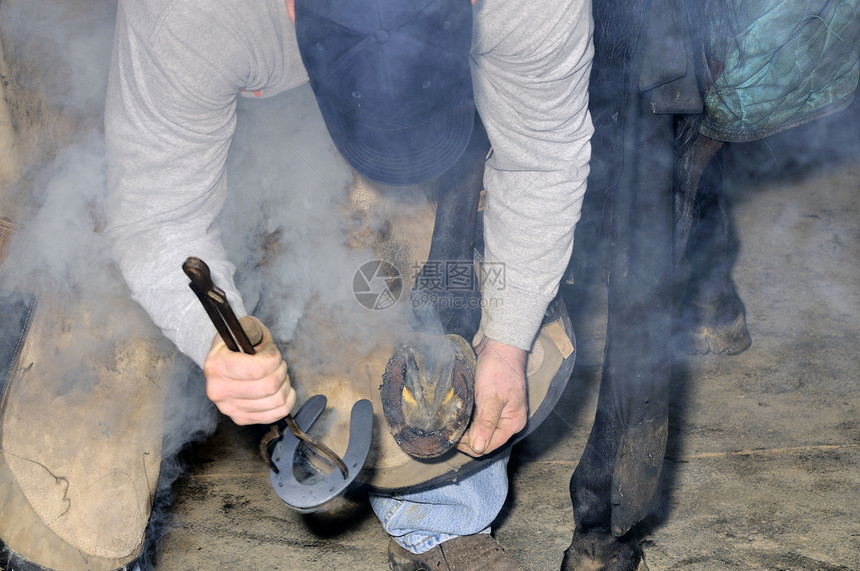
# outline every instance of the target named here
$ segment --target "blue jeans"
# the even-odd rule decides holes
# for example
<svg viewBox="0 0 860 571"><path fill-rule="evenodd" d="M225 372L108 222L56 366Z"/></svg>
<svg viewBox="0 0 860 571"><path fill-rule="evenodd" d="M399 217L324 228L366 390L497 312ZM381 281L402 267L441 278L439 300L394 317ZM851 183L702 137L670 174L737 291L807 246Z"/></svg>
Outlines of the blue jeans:
<svg viewBox="0 0 860 571"><path fill-rule="evenodd" d="M385 530L399 545L413 553L419 554L427 551L445 541L456 537L490 532L490 525L502 508L508 492L507 463L510 453L510 447L507 452L463 479L422 491L397 494L370 493L370 503Z"/></svg>

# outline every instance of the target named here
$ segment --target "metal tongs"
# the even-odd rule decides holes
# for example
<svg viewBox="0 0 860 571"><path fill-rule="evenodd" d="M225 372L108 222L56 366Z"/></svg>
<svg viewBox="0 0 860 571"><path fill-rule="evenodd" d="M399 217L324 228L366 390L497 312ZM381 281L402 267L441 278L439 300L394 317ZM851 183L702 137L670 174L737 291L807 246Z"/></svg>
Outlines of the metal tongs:
<svg viewBox="0 0 860 571"><path fill-rule="evenodd" d="M306 433L326 408L326 398L322 395L316 395L307 400L295 416L289 415L271 427L260 443L260 453L270 470L270 478L275 491L286 504L298 511L313 511L345 491L360 472L369 454L373 421L373 408L369 400L363 399L354 404L351 412L349 445L342 459L328 447ZM183 270L190 280L189 286L197 296L228 348L232 351L255 355L254 346L262 340L263 330L255 323L249 325L247 331L235 316L224 292L213 283L208 265L197 257L190 257L183 263ZM338 468L323 477L323 472L314 477L301 481L295 476L294 464L297 450L302 442L314 453L327 459Z"/></svg>

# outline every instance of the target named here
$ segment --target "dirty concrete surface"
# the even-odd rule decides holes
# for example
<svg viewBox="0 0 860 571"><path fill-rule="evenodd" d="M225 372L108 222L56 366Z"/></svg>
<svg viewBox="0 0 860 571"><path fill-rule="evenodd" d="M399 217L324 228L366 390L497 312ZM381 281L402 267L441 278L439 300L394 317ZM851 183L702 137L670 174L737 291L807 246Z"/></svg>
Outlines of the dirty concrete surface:
<svg viewBox="0 0 860 571"><path fill-rule="evenodd" d="M850 110L770 142L739 147L726 158L726 187L735 205L734 216L742 245L734 276L746 309L753 346L738 356L709 355L680 359L673 380L671 432L665 464L662 509L638 528L650 569L721 570L725 569L842 570L860 569L860 379L857 354L860 314L860 117L856 103ZM267 474L256 455L257 431L222 420L215 435L188 452L189 472L177 482L173 525L162 545L158 568L167 571L182 569L386 570L386 537L360 489L325 512L301 516L283 505L270 487ZM574 526L567 484L591 427L599 382L606 307L599 281L586 278L566 289L580 346L577 365L563 399L543 426L515 449L510 468L511 494L494 527L497 539L527 570L557 570ZM825 156L808 158L806 145L824 149Z"/></svg>

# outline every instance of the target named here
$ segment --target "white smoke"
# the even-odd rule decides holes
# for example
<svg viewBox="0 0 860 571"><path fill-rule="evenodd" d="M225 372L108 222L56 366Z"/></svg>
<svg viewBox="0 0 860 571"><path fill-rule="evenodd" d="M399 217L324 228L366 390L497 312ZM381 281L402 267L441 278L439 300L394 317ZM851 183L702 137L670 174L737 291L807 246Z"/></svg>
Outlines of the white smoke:
<svg viewBox="0 0 860 571"><path fill-rule="evenodd" d="M350 329L348 322L361 323L361 308L354 299L351 287L353 274L359 266L374 255L369 250L353 250L346 245L343 210L353 173L338 155L326 132L309 87L305 86L264 101L240 100L238 125L228 161L228 199L221 216L222 238L230 256L237 265L236 279L250 312L255 306L263 313L276 338L284 342L292 340L306 307L311 303L320 304L337 314L345 331Z"/></svg>
<svg viewBox="0 0 860 571"><path fill-rule="evenodd" d="M2 4L4 39L15 52L9 55L29 61L28 73L35 74L44 89L44 95L49 105L96 117L102 111L107 83L107 64L111 52L116 5L116 0L64 0L60 2L29 2L22 0L5 0Z"/></svg>

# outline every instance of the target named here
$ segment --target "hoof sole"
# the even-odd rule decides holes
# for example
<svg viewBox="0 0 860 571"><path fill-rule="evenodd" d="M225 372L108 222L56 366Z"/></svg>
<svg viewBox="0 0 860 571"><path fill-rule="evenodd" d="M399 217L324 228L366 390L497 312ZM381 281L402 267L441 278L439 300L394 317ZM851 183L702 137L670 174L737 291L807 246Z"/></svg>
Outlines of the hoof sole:
<svg viewBox="0 0 860 571"><path fill-rule="evenodd" d="M380 391L384 414L393 437L402 450L417 458L434 458L446 453L456 445L468 426L474 404L474 380L475 358L472 348L461 336L449 335L443 337L418 334L415 339L399 348L386 367Z"/></svg>

